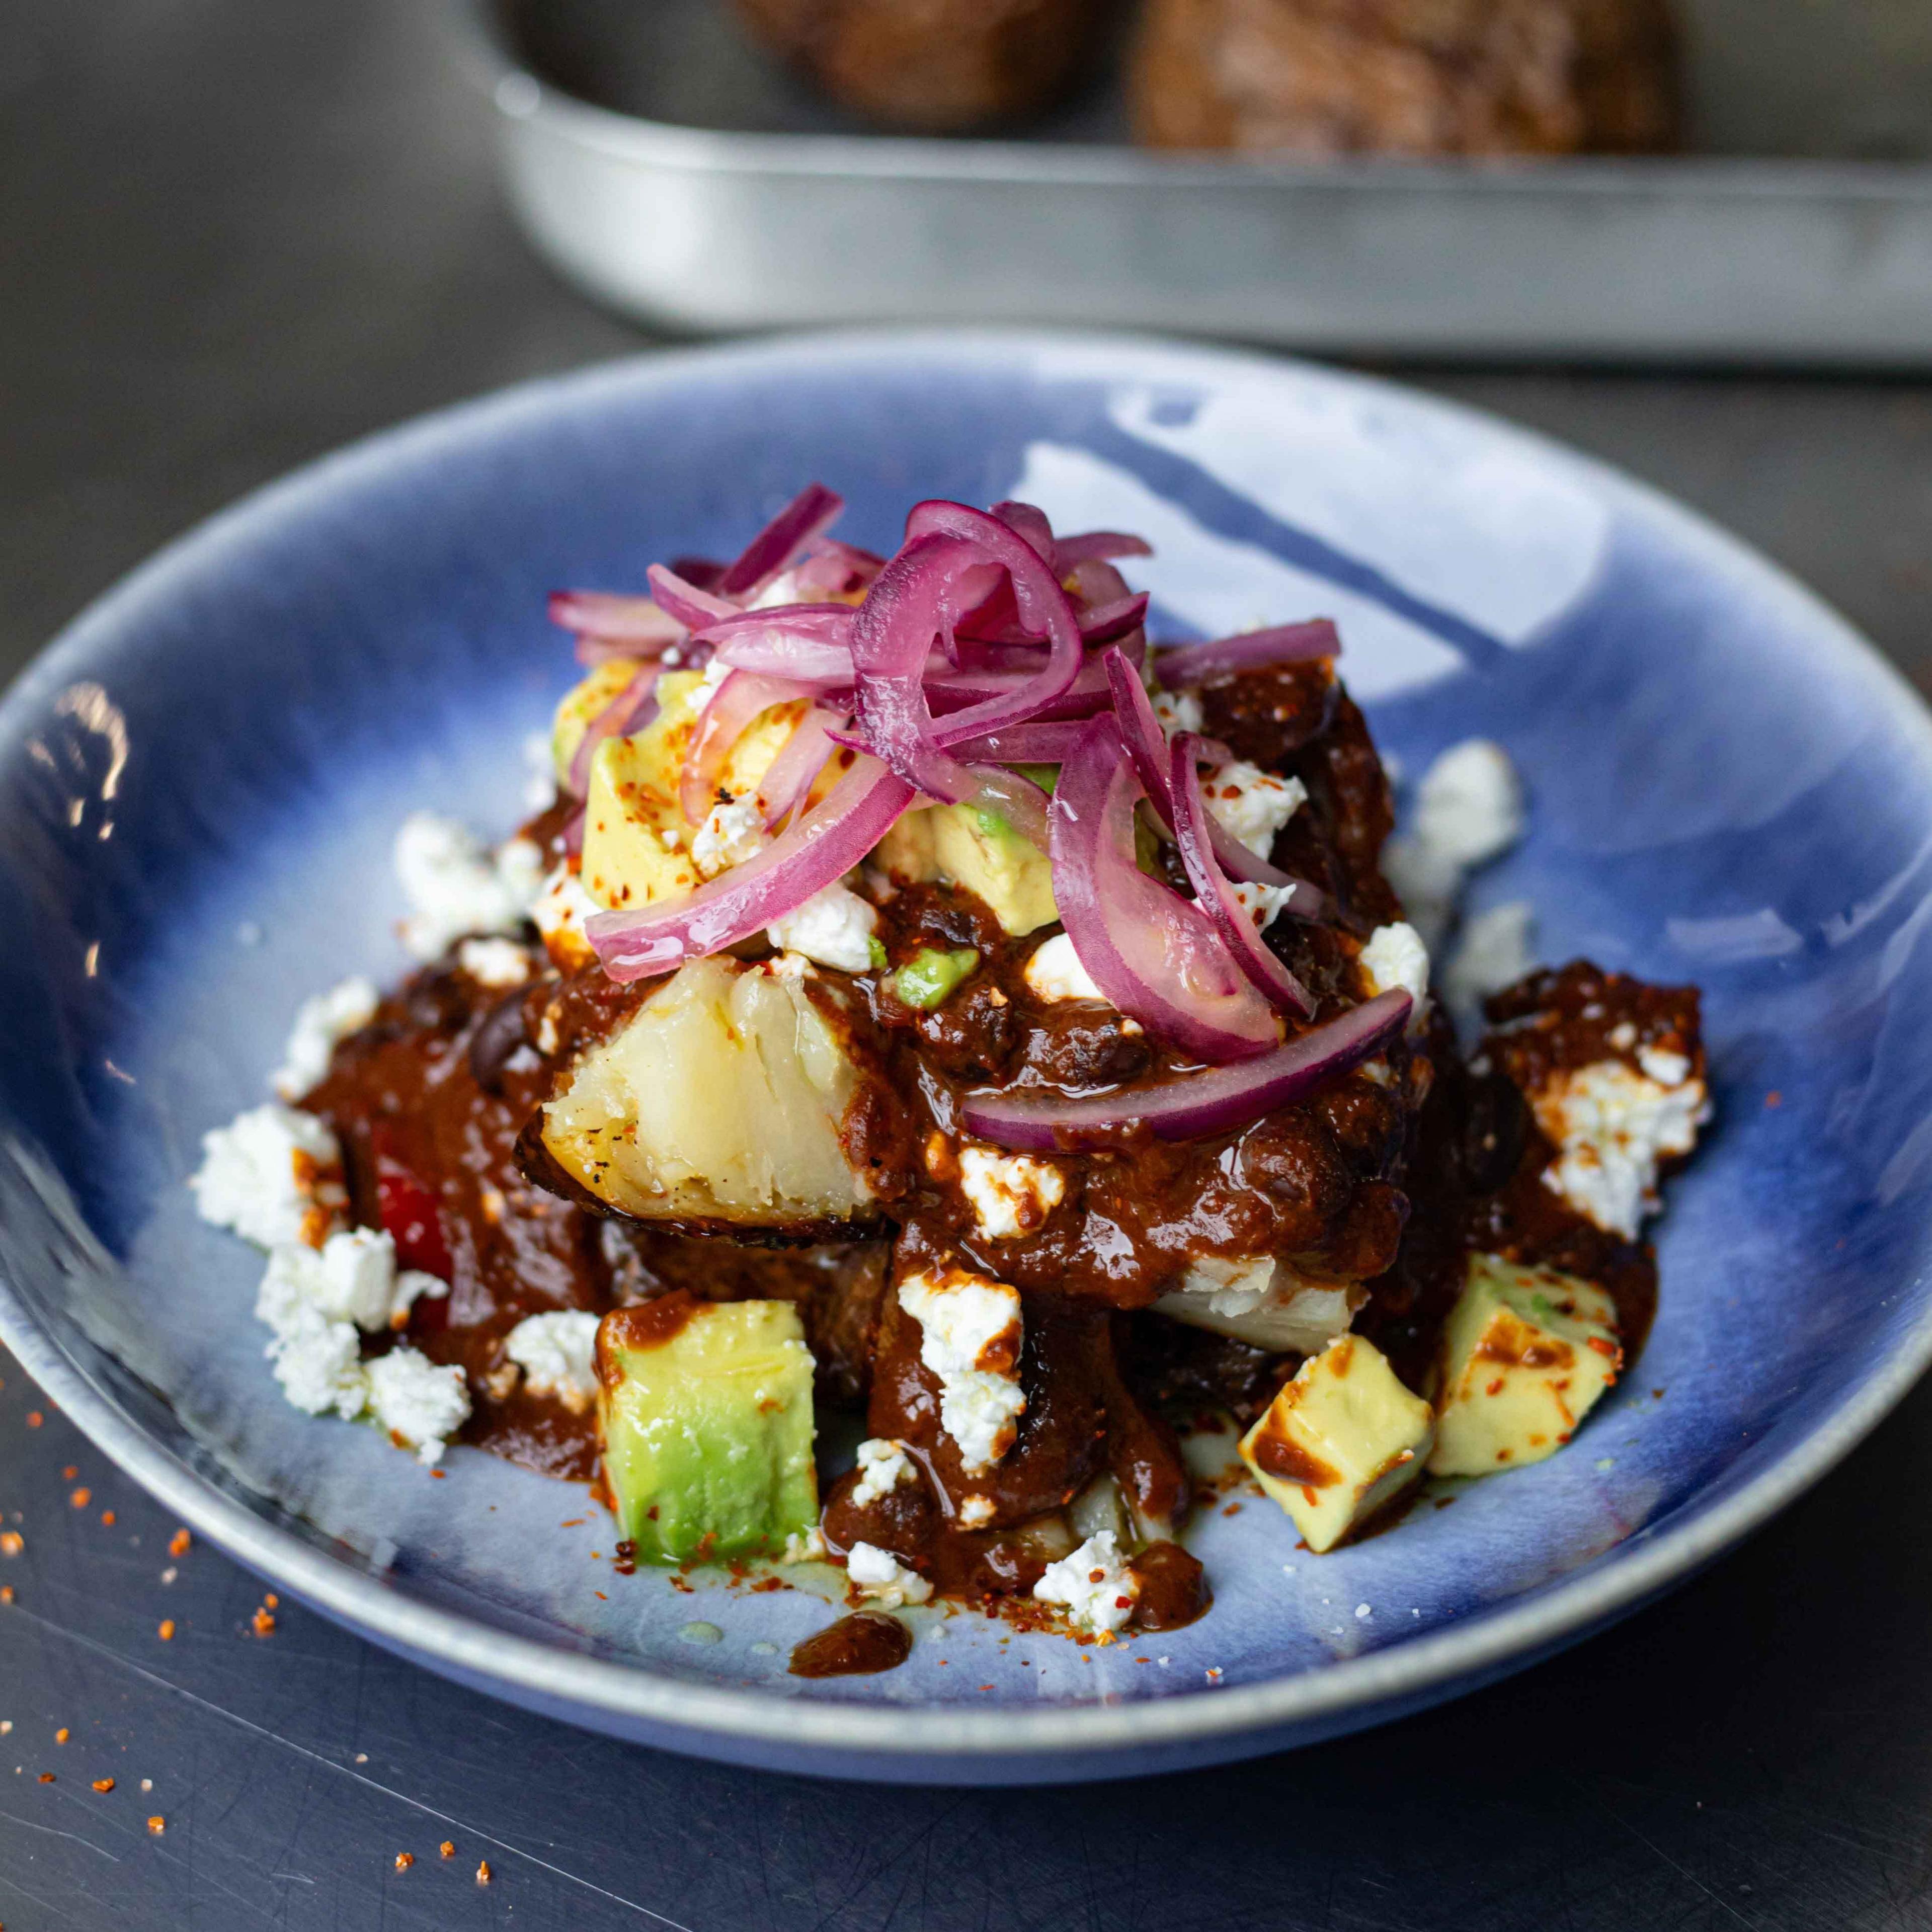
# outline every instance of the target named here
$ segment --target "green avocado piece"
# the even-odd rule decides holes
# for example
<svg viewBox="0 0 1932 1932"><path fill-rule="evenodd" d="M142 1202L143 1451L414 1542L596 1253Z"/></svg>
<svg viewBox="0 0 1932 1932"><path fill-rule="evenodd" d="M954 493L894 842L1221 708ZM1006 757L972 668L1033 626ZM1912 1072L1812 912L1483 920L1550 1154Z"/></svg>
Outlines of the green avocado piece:
<svg viewBox="0 0 1932 1932"><path fill-rule="evenodd" d="M973 805L946 805L926 808L906 814L886 835L877 850L877 862L890 874L908 880L946 880L979 896L1010 935L1021 937L1057 920L1049 859L998 813Z"/></svg>
<svg viewBox="0 0 1932 1932"><path fill-rule="evenodd" d="M813 1360L795 1306L777 1300L706 1304L680 1290L607 1315L598 1330L597 1364L604 1470L621 1537L633 1545L634 1561L661 1564L776 1552L818 1522L818 1500L814 1458Z"/></svg>
<svg viewBox="0 0 1932 1932"><path fill-rule="evenodd" d="M929 1011L939 1006L978 967L980 956L976 949L968 947L946 951L924 948L896 971L892 983L898 998L908 1006Z"/></svg>

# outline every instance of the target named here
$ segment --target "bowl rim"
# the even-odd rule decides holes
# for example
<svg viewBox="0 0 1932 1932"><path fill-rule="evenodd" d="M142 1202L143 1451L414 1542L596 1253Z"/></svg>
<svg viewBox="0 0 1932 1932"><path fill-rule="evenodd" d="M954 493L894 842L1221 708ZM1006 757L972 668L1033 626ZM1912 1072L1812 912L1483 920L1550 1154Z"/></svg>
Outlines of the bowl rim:
<svg viewBox="0 0 1932 1932"><path fill-rule="evenodd" d="M199 1534L355 1630L492 1689L682 1734L692 1749L724 1739L834 1760L922 1761L968 1769L976 1760L1036 1760L1223 1743L1302 1727L1332 1731L1452 1694L1536 1660L1685 1580L1822 1478L1875 1427L1932 1362L1932 1297L1887 1355L1815 1427L1717 1502L1658 1528L1642 1527L1592 1566L1508 1604L1358 1657L1239 1686L1238 1696L1207 1688L1142 1700L986 1711L820 1700L698 1684L524 1637L396 1590L244 1506L145 1430L36 1316L10 1280L0 1274L0 1336L50 1400L112 1461ZM1611 466L1486 412L1382 380L1297 358L1196 346L1134 332L1024 328L890 328L809 332L741 344L647 352L524 382L410 419L354 442L255 490L178 537L87 606L24 670L0 703L0 758L9 755L44 695L168 594L177 574L203 569L387 471L604 394L633 395L698 379L864 368L885 357L967 366L1080 367L1088 376L1215 385L1309 381L1363 395L1455 432L1504 438L1659 524L1700 562L1779 596L1803 622L1805 646L1901 726L1932 777L1932 717L1912 687L1850 624L1779 566L1696 512Z"/></svg>

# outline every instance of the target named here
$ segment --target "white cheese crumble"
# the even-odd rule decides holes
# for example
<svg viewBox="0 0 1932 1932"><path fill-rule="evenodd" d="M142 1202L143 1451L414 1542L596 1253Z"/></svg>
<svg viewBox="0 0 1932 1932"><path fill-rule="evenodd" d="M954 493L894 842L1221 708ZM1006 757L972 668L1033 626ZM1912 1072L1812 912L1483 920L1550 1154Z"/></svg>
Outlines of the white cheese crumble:
<svg viewBox="0 0 1932 1932"><path fill-rule="evenodd" d="M1404 922L1376 928L1359 956L1359 964L1366 976L1372 995L1400 989L1409 993L1414 1004L1408 1022L1409 1031L1418 1030L1424 1018L1430 974L1430 956L1416 928Z"/></svg>
<svg viewBox="0 0 1932 1932"><path fill-rule="evenodd" d="M299 1242L319 1246L346 1204L339 1146L332 1130L317 1117L272 1102L243 1113L228 1125L202 1136L202 1163L190 1181L201 1218L266 1248Z"/></svg>
<svg viewBox="0 0 1932 1932"><path fill-rule="evenodd" d="M872 1438L860 1443L856 1454L860 1479L850 1494L850 1502L862 1508L884 1496L901 1484L914 1479L914 1467L901 1443L890 1438Z"/></svg>
<svg viewBox="0 0 1932 1932"><path fill-rule="evenodd" d="M818 964L853 974L868 970L872 963L871 941L878 922L875 908L840 882L820 891L770 926L766 936L774 947L799 953Z"/></svg>
<svg viewBox="0 0 1932 1932"><path fill-rule="evenodd" d="M414 956L425 960L439 957L466 934L513 933L529 914L543 884L542 854L534 842L512 839L492 854L470 830L457 821L423 812L410 814L398 831L393 853L395 870L412 910L401 927L404 945Z"/></svg>
<svg viewBox="0 0 1932 1932"><path fill-rule="evenodd" d="M1004 1154L990 1148L967 1146L958 1155L961 1189L972 1204L981 1237L989 1239L1012 1238L1035 1232L1066 1196L1066 1178L1053 1164L1024 1156Z"/></svg>
<svg viewBox="0 0 1932 1932"><path fill-rule="evenodd" d="M1526 823L1521 781L1505 751L1493 741L1475 738L1452 746L1435 759L1418 784L1411 828L1412 836L1466 871L1474 870L1500 856L1521 838Z"/></svg>
<svg viewBox="0 0 1932 1932"><path fill-rule="evenodd" d="M334 1050L340 1040L368 1024L379 1004L378 990L368 979L358 976L346 979L332 988L305 1000L298 1011L284 1052L284 1065L272 1076L272 1088L284 1100L294 1101L320 1082L327 1071Z"/></svg>
<svg viewBox="0 0 1932 1932"><path fill-rule="evenodd" d="M1522 978L1532 968L1531 941L1534 925L1534 910L1527 902L1516 901L1493 906L1467 918L1442 975L1442 997L1457 1019L1474 1024L1484 998Z"/></svg>
<svg viewBox="0 0 1932 1932"><path fill-rule="evenodd" d="M816 1525L804 1532L789 1532L780 1561L784 1564L791 1564L825 1560L828 1552L821 1529Z"/></svg>
<svg viewBox="0 0 1932 1932"><path fill-rule="evenodd" d="M524 984L531 975L532 962L530 950L514 940L500 937L466 938L458 946L457 958L459 968L483 986L506 990Z"/></svg>
<svg viewBox="0 0 1932 1932"><path fill-rule="evenodd" d="M1030 956L1022 972L1026 984L1036 997L1049 1004L1070 1000L1088 1000L1108 1004L1106 998L1081 962L1070 936L1063 932L1044 941Z"/></svg>
<svg viewBox="0 0 1932 1932"><path fill-rule="evenodd" d="M1520 838L1526 822L1521 782L1505 752L1492 740L1470 740L1448 748L1432 763L1418 784L1414 808L1402 834L1387 842L1382 856L1382 868L1430 946L1439 945L1454 919L1457 903L1469 874L1500 856Z"/></svg>
<svg viewBox="0 0 1932 1932"><path fill-rule="evenodd" d="M506 1355L523 1370L526 1388L534 1395L553 1396L574 1414L586 1414L595 1403L598 1390L594 1358L598 1317L593 1312L574 1310L545 1312L524 1318L508 1333L504 1344Z"/></svg>
<svg viewBox="0 0 1932 1932"><path fill-rule="evenodd" d="M398 1269L394 1240L387 1232L352 1228L332 1234L319 1250L296 1242L273 1247L257 1292L255 1316L279 1334L297 1320L299 1310L309 1307L332 1322L346 1322L371 1334L402 1324L417 1298L439 1299L448 1293L447 1284L425 1272Z"/></svg>
<svg viewBox="0 0 1932 1932"><path fill-rule="evenodd" d="M1072 1624L1096 1635L1117 1633L1129 1622L1139 1592L1139 1580L1120 1556L1114 1532L1102 1531L1089 1538L1069 1556L1049 1565L1033 1588L1036 1600L1064 1606Z"/></svg>
<svg viewBox="0 0 1932 1932"><path fill-rule="evenodd" d="M984 1527L992 1522L996 1513L996 1505L993 1498L981 1493L966 1496L961 1502L958 1517L960 1527L969 1530Z"/></svg>
<svg viewBox="0 0 1932 1932"><path fill-rule="evenodd" d="M699 872L707 879L756 856L766 843L763 814L754 796L714 805L691 840L691 856Z"/></svg>
<svg viewBox="0 0 1932 1932"><path fill-rule="evenodd" d="M886 1552L863 1541L853 1544L848 1555L847 1572L849 1580L862 1596L879 1598L889 1608L925 1603L932 1596L932 1584Z"/></svg>
<svg viewBox="0 0 1932 1932"><path fill-rule="evenodd" d="M448 1438L471 1414L471 1403L463 1370L457 1365L436 1365L414 1348L399 1347L366 1364L369 1409L379 1426L415 1450L420 1462L432 1466L441 1459Z"/></svg>
<svg viewBox="0 0 1932 1932"><path fill-rule="evenodd" d="M941 1383L941 1425L958 1448L962 1464L969 1474L979 1474L997 1463L1012 1445L1027 1400L1016 1375L1023 1337L1021 1304L1017 1291L1006 1285L950 1267L938 1276L921 1272L906 1278L897 1290L899 1305L921 1325L921 1360Z"/></svg>
<svg viewBox="0 0 1932 1932"><path fill-rule="evenodd" d="M1190 691L1171 691L1160 689L1150 694L1152 709L1166 735L1171 739L1184 732L1198 734L1203 730L1204 717L1201 701L1197 694Z"/></svg>
<svg viewBox="0 0 1932 1932"><path fill-rule="evenodd" d="M544 879L530 913L553 960L565 968L588 963L592 952L583 933L586 920L604 910L582 884L579 874L561 863Z"/></svg>
<svg viewBox="0 0 1932 1932"><path fill-rule="evenodd" d="M308 1414L319 1415L334 1412L346 1420L354 1420L363 1412L368 1400L368 1374L360 1359L360 1339L355 1325L346 1321L331 1320L311 1304L296 1307L284 1325L278 1328L266 1352L288 1402Z"/></svg>
<svg viewBox="0 0 1932 1932"><path fill-rule="evenodd" d="M1276 836L1308 796L1305 787L1298 778L1278 777L1247 761L1237 760L1216 769L1203 782L1203 793L1208 810L1232 836L1259 858L1268 858Z"/></svg>
<svg viewBox="0 0 1932 1932"><path fill-rule="evenodd" d="M1532 1098L1533 1111L1544 1132L1558 1149L1558 1157L1543 1174L1544 1183L1601 1228L1630 1240L1636 1239L1643 1218L1658 1210L1658 1172L1663 1158L1689 1154L1695 1145L1697 1130L1710 1116L1709 1100L1703 1081L1690 1078L1690 1061L1679 1054L1651 1051L1640 1056L1646 1070L1640 1073L1622 1060L1606 1060L1558 1075Z"/></svg>
<svg viewBox="0 0 1932 1932"><path fill-rule="evenodd" d="M1258 930L1265 931L1277 918L1284 906L1295 895L1294 886L1274 887L1260 884L1230 881L1232 894Z"/></svg>
<svg viewBox="0 0 1932 1932"><path fill-rule="evenodd" d="M540 730L526 734L520 748L526 775L522 801L526 811L533 815L542 812L554 802L556 790L554 748L550 734Z"/></svg>

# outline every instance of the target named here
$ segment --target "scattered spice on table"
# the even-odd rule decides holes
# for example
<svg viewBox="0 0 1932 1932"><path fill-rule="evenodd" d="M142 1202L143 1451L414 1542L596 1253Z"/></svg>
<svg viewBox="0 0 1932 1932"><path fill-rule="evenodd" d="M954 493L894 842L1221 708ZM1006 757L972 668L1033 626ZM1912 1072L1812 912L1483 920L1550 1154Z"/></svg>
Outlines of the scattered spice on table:
<svg viewBox="0 0 1932 1932"><path fill-rule="evenodd" d="M116 1787L116 1780L112 1777L97 1779L92 1781L92 1787L97 1792L104 1794L112 1792Z"/></svg>
<svg viewBox="0 0 1932 1932"><path fill-rule="evenodd" d="M158 1628L158 1635L163 1642L172 1641L175 1634L176 1625L173 1619L163 1619Z"/></svg>
<svg viewBox="0 0 1932 1932"><path fill-rule="evenodd" d="M480 1885L488 1885L491 1882L493 1876L491 1868L487 1860L480 1861L476 1873L476 1882Z"/></svg>
<svg viewBox="0 0 1932 1932"><path fill-rule="evenodd" d="M191 1538L188 1530L185 1527L178 1528L168 1544L168 1555L178 1559L188 1553L191 1544Z"/></svg>
<svg viewBox="0 0 1932 1932"><path fill-rule="evenodd" d="M148 1831L152 1834L159 1835L164 1833L166 1828L165 1819L161 1814L155 1814L149 1816L146 1822Z"/></svg>
<svg viewBox="0 0 1932 1932"><path fill-rule="evenodd" d="M398 1871L406 1870L413 1865L415 1861L413 1854L406 1850L398 1852L394 1857L394 1868Z"/></svg>
<svg viewBox="0 0 1932 1932"><path fill-rule="evenodd" d="M457 1849L453 1841L445 1840L440 1846L440 1856L446 1860L452 1858L454 1856Z"/></svg>

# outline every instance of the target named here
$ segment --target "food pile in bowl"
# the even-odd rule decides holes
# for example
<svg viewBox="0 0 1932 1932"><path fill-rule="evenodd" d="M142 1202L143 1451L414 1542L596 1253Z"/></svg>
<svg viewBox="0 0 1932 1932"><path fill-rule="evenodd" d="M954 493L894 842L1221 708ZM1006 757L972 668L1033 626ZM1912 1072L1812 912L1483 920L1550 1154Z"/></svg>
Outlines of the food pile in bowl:
<svg viewBox="0 0 1932 1932"><path fill-rule="evenodd" d="M1466 742L1424 773L1399 836L1388 771L1336 671L1342 641L1322 619L1159 647L1124 574L1148 546L1120 532L1060 532L1032 506L918 502L889 559L834 538L840 499L811 487L733 559L652 565L647 595L563 592L552 602L584 673L558 709L524 829L494 850L459 824L418 814L395 844L416 970L389 994L352 979L302 1006L270 1102L208 1134L194 1186L202 1214L268 1251L256 1303L271 1373L304 1412L372 1425L429 1464L458 1442L596 1488L616 1516L620 1565L834 1565L856 1615L800 1647L802 1672L878 1670L906 1654L900 1608L940 1600L1096 1640L1193 1620L1212 1592L1184 1536L1199 1486L1183 1439L1232 1421L1243 1478L1280 1505L1283 1543L1318 1552L1396 1523L1423 1478L1494 1476L1558 1454L1643 1343L1658 1291L1645 1226L1709 1114L1696 994L1574 964L1529 970L1523 908L1460 918L1462 884L1521 835L1522 789L1499 747Z"/></svg>

